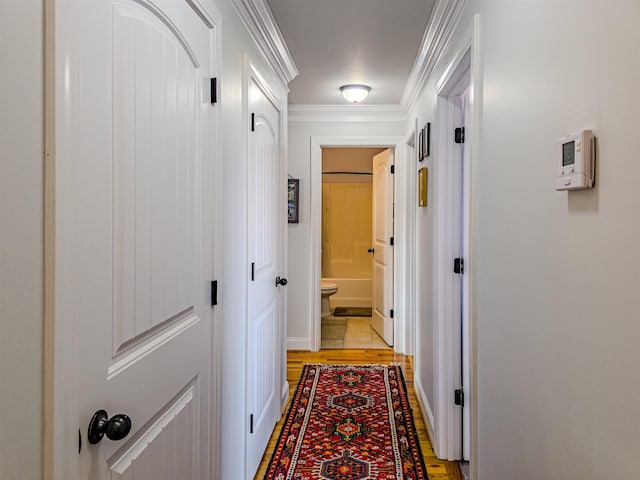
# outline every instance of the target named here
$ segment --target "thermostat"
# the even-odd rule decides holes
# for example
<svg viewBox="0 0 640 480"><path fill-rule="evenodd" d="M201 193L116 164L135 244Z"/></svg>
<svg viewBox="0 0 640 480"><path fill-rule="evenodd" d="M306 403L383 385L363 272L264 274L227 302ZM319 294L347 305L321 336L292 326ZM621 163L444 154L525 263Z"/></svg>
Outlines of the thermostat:
<svg viewBox="0 0 640 480"><path fill-rule="evenodd" d="M594 184L595 168L595 143L593 134L591 130L584 130L580 132L557 140L557 165L556 190L575 190L592 188Z"/></svg>

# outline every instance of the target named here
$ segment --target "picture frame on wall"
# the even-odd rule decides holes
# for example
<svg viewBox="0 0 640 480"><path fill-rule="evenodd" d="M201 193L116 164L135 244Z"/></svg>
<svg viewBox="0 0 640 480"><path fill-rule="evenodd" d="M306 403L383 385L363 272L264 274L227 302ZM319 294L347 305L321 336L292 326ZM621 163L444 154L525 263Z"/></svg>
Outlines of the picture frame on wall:
<svg viewBox="0 0 640 480"><path fill-rule="evenodd" d="M428 168L424 167L418 170L418 206L427 206L428 182Z"/></svg>
<svg viewBox="0 0 640 480"><path fill-rule="evenodd" d="M423 153L424 149L423 144L424 146L424 133L423 129L421 129L418 134L418 138L417 149L418 155L417 155L419 163L420 161L421 163L424 159Z"/></svg>
<svg viewBox="0 0 640 480"><path fill-rule="evenodd" d="M288 219L288 223L292 223L295 224L299 223L299 179L288 179L287 205Z"/></svg>
<svg viewBox="0 0 640 480"><path fill-rule="evenodd" d="M421 149L421 159L424 159L430 156L430 143L431 123L428 121L421 131L422 136Z"/></svg>

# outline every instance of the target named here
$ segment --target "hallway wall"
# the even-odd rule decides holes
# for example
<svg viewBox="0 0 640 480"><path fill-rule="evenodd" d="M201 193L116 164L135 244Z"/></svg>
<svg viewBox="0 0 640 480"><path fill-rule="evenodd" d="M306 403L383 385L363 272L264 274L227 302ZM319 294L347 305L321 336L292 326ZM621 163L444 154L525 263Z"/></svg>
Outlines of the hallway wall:
<svg viewBox="0 0 640 480"><path fill-rule="evenodd" d="M0 57L3 61L3 73L0 78L0 223L2 231L0 241L0 315L2 326L0 334L0 423L2 427L0 438L0 477L8 479L37 480L42 476L43 342L44 331L43 314L43 188L44 184L43 145L44 102L43 5L42 0L13 0L0 3Z"/></svg>
<svg viewBox="0 0 640 480"><path fill-rule="evenodd" d="M477 179L476 202L476 257L470 261L477 281L478 456L476 462L479 480L636 478L640 469L640 410L640 383L637 372L640 356L639 287L640 253L638 249L640 190L636 187L640 171L635 130L640 122L640 65L639 3L634 1L529 0L516 2L500 0L472 0L453 45L470 25L474 11L481 13L484 63L483 107L479 157L473 160ZM596 188L587 191L555 192L556 139L590 127L598 138ZM420 124L434 118L435 85L452 55L449 49L429 81L411 117L419 116ZM419 335L418 351L429 353L420 359L416 374L426 384L433 383L428 370L430 345L428 336Z"/></svg>

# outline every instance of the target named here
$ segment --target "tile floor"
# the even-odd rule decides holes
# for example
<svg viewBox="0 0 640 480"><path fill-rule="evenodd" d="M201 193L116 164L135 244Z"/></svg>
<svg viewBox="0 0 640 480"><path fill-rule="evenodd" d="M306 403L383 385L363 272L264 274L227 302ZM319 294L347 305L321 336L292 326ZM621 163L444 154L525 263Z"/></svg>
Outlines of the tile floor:
<svg viewBox="0 0 640 480"><path fill-rule="evenodd" d="M371 317L338 317L330 316L322 319L321 328L321 349L386 349L390 348L370 325Z"/></svg>

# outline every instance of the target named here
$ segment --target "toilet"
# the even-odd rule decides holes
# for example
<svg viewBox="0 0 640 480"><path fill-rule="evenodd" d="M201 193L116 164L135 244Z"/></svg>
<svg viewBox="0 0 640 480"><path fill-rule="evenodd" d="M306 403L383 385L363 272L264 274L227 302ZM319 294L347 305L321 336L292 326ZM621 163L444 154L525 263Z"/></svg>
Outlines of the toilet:
<svg viewBox="0 0 640 480"><path fill-rule="evenodd" d="M331 311L329 297L334 294L338 291L338 286L334 283L328 282L321 279L321 317L326 317L331 315Z"/></svg>

